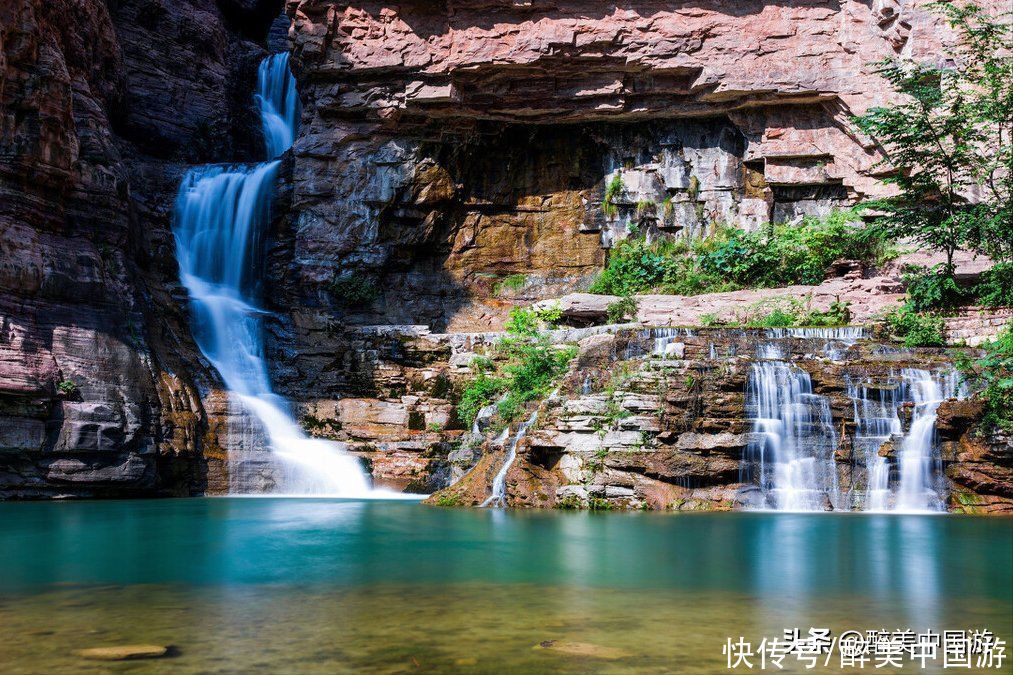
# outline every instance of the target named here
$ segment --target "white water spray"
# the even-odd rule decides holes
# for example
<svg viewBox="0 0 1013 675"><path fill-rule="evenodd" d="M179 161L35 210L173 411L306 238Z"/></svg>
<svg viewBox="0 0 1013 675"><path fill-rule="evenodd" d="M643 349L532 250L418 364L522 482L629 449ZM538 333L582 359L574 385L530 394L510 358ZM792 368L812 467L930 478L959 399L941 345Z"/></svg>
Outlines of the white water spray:
<svg viewBox="0 0 1013 675"><path fill-rule="evenodd" d="M806 371L781 361L764 360L752 364L748 379L746 405L753 418L753 439L746 450L749 466L756 472L767 507L785 511L823 511L828 505L837 506L839 490L834 455L837 438L833 425L829 402L825 397L813 394L811 379Z"/></svg>
<svg viewBox="0 0 1013 675"><path fill-rule="evenodd" d="M900 477L897 495L896 510L908 512L939 511L945 508L942 498L942 463L936 437L936 415L939 405L946 399L966 396L957 371L950 371L938 377L925 370L905 369L902 374L905 380L910 383L914 407L910 428L904 439L898 459Z"/></svg>
<svg viewBox="0 0 1013 675"><path fill-rule="evenodd" d="M505 482L508 471L516 459L516 452L518 444L524 437L529 427L535 423L538 414L536 410L529 419L519 425L515 434L509 438L506 459L500 470L494 478L491 495L479 506L484 507L498 507L503 508L507 506L506 497L506 487Z"/></svg>
<svg viewBox="0 0 1013 675"><path fill-rule="evenodd" d="M368 480L356 460L335 443L307 437L293 419L284 400L272 392L264 352L262 317L265 312L257 306L261 253L279 161L269 161L261 164L228 166L213 165L191 168L181 183L175 206L173 229L176 240L181 282L188 289L193 316L193 333L200 349L220 374L232 398L260 423L273 457L280 460L282 475L275 481L275 491L288 494L324 494L359 497L370 491ZM294 80L288 70L288 54L270 56L261 63L257 100L260 105L266 145L272 160L291 146L296 130L298 106ZM242 480L243 470L234 461L230 467L230 492L247 492L251 486Z"/></svg>

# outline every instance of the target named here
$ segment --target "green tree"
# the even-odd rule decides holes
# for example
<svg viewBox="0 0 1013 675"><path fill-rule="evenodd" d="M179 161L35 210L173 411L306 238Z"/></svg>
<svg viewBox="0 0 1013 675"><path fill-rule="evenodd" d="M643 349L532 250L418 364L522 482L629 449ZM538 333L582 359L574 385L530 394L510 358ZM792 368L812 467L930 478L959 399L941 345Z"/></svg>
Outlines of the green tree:
<svg viewBox="0 0 1013 675"><path fill-rule="evenodd" d="M859 127L881 144L894 171L884 180L897 186L898 194L875 202L884 214L879 223L891 236L909 238L945 253L946 261L942 274L952 277L954 252L968 246L1000 258L1009 258L1013 231L1013 153L1010 148L1013 125L1013 62L1009 54L1011 31L1007 15L991 16L972 3L942 2L932 6L946 16L960 39L949 54L954 65L947 66L891 60L878 63L879 71L901 96L894 105L873 108L856 120Z"/></svg>

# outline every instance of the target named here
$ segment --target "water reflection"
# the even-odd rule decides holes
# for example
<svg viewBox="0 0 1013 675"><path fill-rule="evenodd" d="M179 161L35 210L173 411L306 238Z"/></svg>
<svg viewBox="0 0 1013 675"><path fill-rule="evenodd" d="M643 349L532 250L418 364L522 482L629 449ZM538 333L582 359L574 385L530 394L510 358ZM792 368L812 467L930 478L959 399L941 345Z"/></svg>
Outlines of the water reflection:
<svg viewBox="0 0 1013 675"><path fill-rule="evenodd" d="M584 587L628 587L729 591L755 597L767 608L785 608L804 614L828 597L866 597L871 602L902 608L911 621L931 622L945 596L990 593L1013 597L1006 571L1013 560L1013 538L1009 521L936 516L764 514L754 513L677 516L661 514L606 514L439 509L410 504L325 500L201 500L1 505L0 589L55 583L319 584L333 586L398 582L453 584L469 582L534 583Z"/></svg>

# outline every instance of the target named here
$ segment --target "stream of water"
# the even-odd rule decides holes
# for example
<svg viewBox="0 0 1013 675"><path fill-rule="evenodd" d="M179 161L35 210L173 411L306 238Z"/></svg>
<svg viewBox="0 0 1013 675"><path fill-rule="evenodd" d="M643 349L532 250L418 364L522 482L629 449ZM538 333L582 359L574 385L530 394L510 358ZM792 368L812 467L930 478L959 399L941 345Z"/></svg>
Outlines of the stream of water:
<svg viewBox="0 0 1013 675"><path fill-rule="evenodd" d="M258 87L255 99L260 110L268 161L247 165L210 165L191 168L181 183L175 205L173 230L176 239L181 281L189 292L193 332L198 345L222 378L238 414L230 415L230 441L240 447L230 450L229 467L230 492L266 491L289 494L367 495L371 486L359 463L337 443L308 438L290 414L287 402L273 392L265 359L261 278L263 247L279 165L277 158L292 146L299 118L299 104L286 53L265 57L258 70ZM270 449L269 460L260 459L263 445Z"/></svg>

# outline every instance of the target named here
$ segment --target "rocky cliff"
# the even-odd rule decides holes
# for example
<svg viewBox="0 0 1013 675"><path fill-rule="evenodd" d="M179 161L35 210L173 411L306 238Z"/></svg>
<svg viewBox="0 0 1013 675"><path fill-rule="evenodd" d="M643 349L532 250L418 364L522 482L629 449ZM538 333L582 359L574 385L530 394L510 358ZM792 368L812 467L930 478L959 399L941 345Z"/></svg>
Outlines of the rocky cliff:
<svg viewBox="0 0 1013 675"><path fill-rule="evenodd" d="M503 303L493 296L497 279L521 273L527 280L517 297L526 300L581 282L601 264L601 246L622 231L638 204L653 204L640 226L670 232L698 232L718 221L748 227L805 213L817 213L879 192L880 152L849 120L892 95L873 63L891 56L937 59L950 33L920 2L815 0L803 2L631 2L614 5L576 0L339 3L328 0L305 0L287 4L305 105L304 129L296 150L293 185L298 231L293 252L299 263L290 303L340 307L330 288L336 276L358 273L382 283L384 295L361 320L376 323L430 323L456 331L500 326ZM621 173L624 186L617 219L601 212L605 183Z"/></svg>
<svg viewBox="0 0 1013 675"><path fill-rule="evenodd" d="M177 270L168 223L173 196L186 162L242 159L259 140L250 130L249 96L256 60L277 5L264 16L264 3L134 0L114 2L13 0L0 6L0 370L0 496L30 496L188 493L216 487L215 463L223 456L224 399L194 347L176 280Z"/></svg>
<svg viewBox="0 0 1013 675"><path fill-rule="evenodd" d="M441 487L482 454L465 440L452 408L472 355L488 346L510 307L582 289L602 265L609 245L634 227L649 234L704 234L718 222L746 227L826 210L878 192L881 155L848 119L889 95L871 63L892 54L933 59L950 34L919 2L810 0L803 2L627 2L472 0L338 3L327 0L10 0L0 11L0 496L187 494L226 490L229 446L245 441L228 430L244 426L190 336L185 292L179 284L170 225L174 193L188 165L252 160L263 155L252 98L256 65L269 48L290 48L303 106L302 132L284 161L267 255L269 358L276 390L291 399L310 432L351 443L380 482L429 490ZM848 280L873 314L881 297L896 300L896 281ZM556 447L543 428L518 466L546 472ZM661 298L642 322L677 325L683 303ZM697 463L713 473L707 485L731 485L730 459ZM730 400L742 392L742 377L719 381L707 379ZM643 400L668 416L690 399ZM997 473L964 474L968 484L995 484ZM619 471L650 476L646 458ZM602 197L616 179L622 188L607 208ZM539 487L527 503L549 503ZM976 457L1002 456L978 445Z"/></svg>

